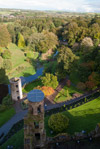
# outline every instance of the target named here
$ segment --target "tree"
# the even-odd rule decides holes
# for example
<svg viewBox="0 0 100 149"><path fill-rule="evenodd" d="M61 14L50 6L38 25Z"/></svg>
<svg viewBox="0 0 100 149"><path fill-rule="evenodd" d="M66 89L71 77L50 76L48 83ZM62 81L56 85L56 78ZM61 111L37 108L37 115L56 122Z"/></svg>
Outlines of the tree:
<svg viewBox="0 0 100 149"><path fill-rule="evenodd" d="M0 55L2 55L3 51L3 50L0 46Z"/></svg>
<svg viewBox="0 0 100 149"><path fill-rule="evenodd" d="M11 57L11 52L9 50L5 50L2 55L3 58L6 59L10 59Z"/></svg>
<svg viewBox="0 0 100 149"><path fill-rule="evenodd" d="M70 72L71 68L71 66L74 62L74 61L78 59L78 57L74 54L73 53L70 48L64 46L60 48L62 49L59 51L58 62L59 63L63 63L64 69L68 71L66 72Z"/></svg>
<svg viewBox="0 0 100 149"><path fill-rule="evenodd" d="M94 88L96 84L92 81L86 81L86 83L85 83L87 88L90 90Z"/></svg>
<svg viewBox="0 0 100 149"><path fill-rule="evenodd" d="M81 47L81 51L85 54L91 52L91 51L93 47L93 42L91 38L90 37L86 37L82 40L81 44L80 49Z"/></svg>
<svg viewBox="0 0 100 149"><path fill-rule="evenodd" d="M100 42L100 27L98 23L96 23L92 24L92 26L90 28L90 38L91 36L94 41L94 39L98 39Z"/></svg>
<svg viewBox="0 0 100 149"><path fill-rule="evenodd" d="M80 90L84 91L86 88L86 87L85 83L81 82L80 81L77 85L77 88Z"/></svg>
<svg viewBox="0 0 100 149"><path fill-rule="evenodd" d="M0 25L0 46L3 47L7 47L7 45L11 42L10 35L7 29L6 25Z"/></svg>
<svg viewBox="0 0 100 149"><path fill-rule="evenodd" d="M0 55L0 69L2 67L3 61L3 59Z"/></svg>
<svg viewBox="0 0 100 149"><path fill-rule="evenodd" d="M52 75L54 74L46 73L44 77L41 78L41 80L44 86L51 87L54 89L58 86L57 76Z"/></svg>
<svg viewBox="0 0 100 149"><path fill-rule="evenodd" d="M23 35L20 33L18 35L18 47L20 48L24 48L25 47L25 43Z"/></svg>
<svg viewBox="0 0 100 149"><path fill-rule="evenodd" d="M58 39L56 35L54 33L46 31L41 32L44 34L44 38L43 39L39 41L38 45L36 46L38 51L44 53L48 51L49 49L53 49L57 47L56 46L58 43Z"/></svg>
<svg viewBox="0 0 100 149"><path fill-rule="evenodd" d="M3 68L6 70L11 70L12 68L12 64L11 60L5 59L3 62Z"/></svg>
<svg viewBox="0 0 100 149"><path fill-rule="evenodd" d="M68 98L70 96L69 93L68 89L67 91L67 94L66 94Z"/></svg>
<svg viewBox="0 0 100 149"><path fill-rule="evenodd" d="M54 132L59 133L63 132L65 129L66 131L66 129L68 126L69 119L67 118L68 117L60 113L55 114L51 115L51 116L48 121L48 125Z"/></svg>
<svg viewBox="0 0 100 149"><path fill-rule="evenodd" d="M7 27L9 33L12 41L14 43L16 43L16 36L15 31L14 24L8 24Z"/></svg>
<svg viewBox="0 0 100 149"><path fill-rule="evenodd" d="M70 87L71 85L71 81L69 80L67 80L67 86Z"/></svg>
<svg viewBox="0 0 100 149"><path fill-rule="evenodd" d="M76 41L78 37L79 33L79 28L77 23L75 22L71 22L67 23L67 24L64 29L64 32L62 33L63 39L67 40L68 42L69 47L70 46L74 46L73 45Z"/></svg>
<svg viewBox="0 0 100 149"><path fill-rule="evenodd" d="M7 96L3 98L2 104L8 106L12 105L14 102L12 100L10 95L7 95Z"/></svg>

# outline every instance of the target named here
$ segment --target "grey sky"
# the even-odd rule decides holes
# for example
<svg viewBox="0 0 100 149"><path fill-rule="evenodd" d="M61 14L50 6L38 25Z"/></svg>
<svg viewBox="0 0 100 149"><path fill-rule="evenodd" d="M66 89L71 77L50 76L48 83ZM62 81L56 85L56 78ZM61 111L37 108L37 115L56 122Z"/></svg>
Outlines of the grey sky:
<svg viewBox="0 0 100 149"><path fill-rule="evenodd" d="M10 8L25 9L42 10L62 10L66 11L81 12L100 12L100 0L0 0L0 8Z"/></svg>

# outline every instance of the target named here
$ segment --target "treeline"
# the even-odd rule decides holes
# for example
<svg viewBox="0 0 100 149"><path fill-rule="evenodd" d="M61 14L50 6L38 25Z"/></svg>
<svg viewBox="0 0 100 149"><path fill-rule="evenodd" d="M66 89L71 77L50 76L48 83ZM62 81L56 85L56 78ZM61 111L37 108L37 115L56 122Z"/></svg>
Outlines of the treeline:
<svg viewBox="0 0 100 149"><path fill-rule="evenodd" d="M12 23L5 25L0 25L0 46L3 47L7 47L10 42L14 43L24 51L36 51L40 53L44 53L48 51L50 49L55 50L55 49L59 51L56 62L50 62L45 69L46 74L47 73L51 73L57 76L59 80L63 78L68 74L69 76L73 73L75 72L78 76L77 77L81 80L77 84L78 87L83 86L83 90L85 88L92 89L97 86L100 85L100 60L99 62L100 56L100 45L99 47L100 41L100 17L96 15L95 17L89 17L85 16L81 17L55 18L51 17L45 18L34 18L20 19ZM1 57L9 59L10 55L9 51L5 52L1 50ZM64 44L65 42L65 46L60 44Z"/></svg>
<svg viewBox="0 0 100 149"><path fill-rule="evenodd" d="M93 17L95 18L89 19L91 18L78 17L75 19L73 19L64 25L61 29L60 33L57 35L60 37L62 37L62 39L67 41L69 46L72 46L70 47L74 46L74 45L76 42L79 43L86 37L90 37L93 41L94 45L98 45L100 42L100 17L98 16Z"/></svg>

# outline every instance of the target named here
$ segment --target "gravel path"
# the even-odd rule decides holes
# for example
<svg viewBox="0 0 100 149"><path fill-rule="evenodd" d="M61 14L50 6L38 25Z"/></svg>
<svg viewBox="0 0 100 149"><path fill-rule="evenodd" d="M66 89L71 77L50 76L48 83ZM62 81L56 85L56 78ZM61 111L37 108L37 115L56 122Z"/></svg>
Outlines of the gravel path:
<svg viewBox="0 0 100 149"><path fill-rule="evenodd" d="M19 121L23 119L26 114L27 114L28 110L24 110L22 111L17 113L6 123L1 127L0 128L0 136L3 132L4 134L5 135L1 138L0 142L6 134L7 134L14 124L15 124Z"/></svg>

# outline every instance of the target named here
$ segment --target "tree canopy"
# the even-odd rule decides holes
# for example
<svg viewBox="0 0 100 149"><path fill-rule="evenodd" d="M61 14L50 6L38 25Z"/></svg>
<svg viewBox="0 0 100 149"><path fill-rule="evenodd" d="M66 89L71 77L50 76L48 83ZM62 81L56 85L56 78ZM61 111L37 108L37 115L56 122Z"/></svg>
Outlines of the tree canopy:
<svg viewBox="0 0 100 149"><path fill-rule="evenodd" d="M0 46L3 47L7 47L10 42L11 42L10 35L7 29L6 25L0 25Z"/></svg>
<svg viewBox="0 0 100 149"><path fill-rule="evenodd" d="M71 67L71 66L78 57L72 52L70 48L64 46L62 47L61 48L59 52L58 61L58 63L63 63L63 68L69 72Z"/></svg>
<svg viewBox="0 0 100 149"><path fill-rule="evenodd" d="M54 75L49 73L46 73L44 77L41 78L41 80L44 86L51 87L54 89L58 86L57 76Z"/></svg>
<svg viewBox="0 0 100 149"><path fill-rule="evenodd" d="M48 125L54 132L59 133L63 132L65 129L66 131L66 129L68 126L69 119L64 115L60 113L55 114L51 115L51 116L48 121Z"/></svg>

